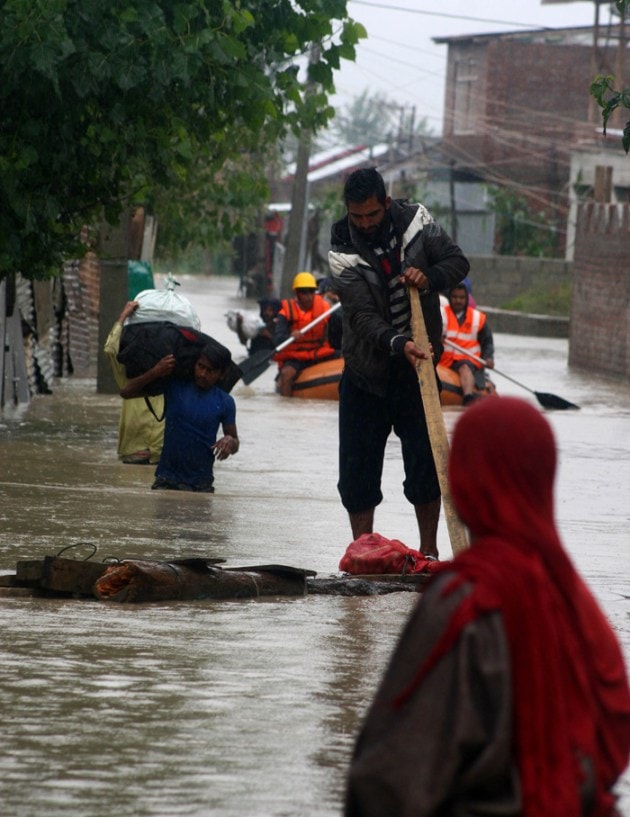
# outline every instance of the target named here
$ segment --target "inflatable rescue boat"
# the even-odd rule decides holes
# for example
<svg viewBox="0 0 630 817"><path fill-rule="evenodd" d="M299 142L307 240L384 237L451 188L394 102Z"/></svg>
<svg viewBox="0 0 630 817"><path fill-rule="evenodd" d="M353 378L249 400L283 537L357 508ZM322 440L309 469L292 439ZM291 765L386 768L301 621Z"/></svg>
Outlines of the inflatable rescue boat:
<svg viewBox="0 0 630 817"><path fill-rule="evenodd" d="M308 367L301 372L294 384L292 397L308 399L338 400L338 389L344 362L342 358L339 358L318 363ZM463 396L459 376L456 372L448 368L438 365L437 373L442 385L440 397L442 406L461 406L463 402ZM492 382L488 380L486 386L483 390L477 390L477 394L483 397L496 394L496 390Z"/></svg>

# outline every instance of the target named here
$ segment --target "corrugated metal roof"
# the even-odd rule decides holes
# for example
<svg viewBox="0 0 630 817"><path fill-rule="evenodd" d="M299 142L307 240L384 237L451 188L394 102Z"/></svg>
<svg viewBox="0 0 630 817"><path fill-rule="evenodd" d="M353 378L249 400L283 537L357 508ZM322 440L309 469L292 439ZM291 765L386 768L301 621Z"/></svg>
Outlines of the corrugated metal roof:
<svg viewBox="0 0 630 817"><path fill-rule="evenodd" d="M470 41L480 41L492 39L499 40L519 40L531 42L546 42L551 36L557 42L559 38L563 43L580 44L591 44L593 36L593 26L582 26L580 27L554 28L545 28L502 32L480 33L438 37L431 37L432 41L437 44L445 44ZM618 27L607 28L607 36L615 36Z"/></svg>
<svg viewBox="0 0 630 817"><path fill-rule="evenodd" d="M309 165L308 181L313 182L337 175L348 169L360 166L371 160L376 160L381 158L389 152L389 145L382 143L372 147L360 146L340 148L332 148L310 156ZM292 162L283 181L289 180L295 175L296 164Z"/></svg>

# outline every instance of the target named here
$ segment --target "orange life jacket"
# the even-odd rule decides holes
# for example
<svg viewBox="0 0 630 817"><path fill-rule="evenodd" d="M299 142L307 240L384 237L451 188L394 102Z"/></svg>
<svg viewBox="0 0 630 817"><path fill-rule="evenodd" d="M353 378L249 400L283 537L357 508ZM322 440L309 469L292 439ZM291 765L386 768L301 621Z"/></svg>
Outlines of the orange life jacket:
<svg viewBox="0 0 630 817"><path fill-rule="evenodd" d="M301 337L295 340L289 345L275 355L274 359L280 363L289 359L316 361L336 354L334 349L327 341L327 321L323 320ZM301 309L296 299L284 299L278 315L282 315L287 319L290 332L300 330L322 314L330 309L330 304L320 295L316 292L312 309L306 312Z"/></svg>
<svg viewBox="0 0 630 817"><path fill-rule="evenodd" d="M485 324L486 320L485 314L471 307L467 308L464 320L460 326L456 316L449 304L443 308L443 313L446 319L445 337L478 357L481 357L481 348L478 338L478 334ZM483 368L481 364L473 360L469 357L445 345L444 351L439 362L446 367L451 367L454 361L466 360L479 369Z"/></svg>

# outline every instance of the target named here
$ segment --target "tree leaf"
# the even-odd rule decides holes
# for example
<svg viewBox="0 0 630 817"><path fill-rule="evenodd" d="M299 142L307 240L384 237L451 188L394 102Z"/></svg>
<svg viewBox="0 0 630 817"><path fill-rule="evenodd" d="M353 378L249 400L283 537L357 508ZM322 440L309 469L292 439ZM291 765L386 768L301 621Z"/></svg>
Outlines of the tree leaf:
<svg viewBox="0 0 630 817"><path fill-rule="evenodd" d="M265 189L261 155L275 155L278 142L289 128L321 127L331 113L327 95L342 59L354 59L353 46L365 30L346 15L346 0L307 0L263 2L254 0L97 0L10 0L0 4L0 100L2 107L0 141L0 277L19 268L26 277L54 274L66 253L74 250L81 226L102 216L115 220L123 205L140 192L165 210L159 216L161 233L177 235L167 224L171 216L191 240L208 217L208 195L221 195L221 208L213 203L209 211L217 219L205 233L208 241L225 241L236 225L247 224L251 207L259 207ZM313 42L321 42L321 64L312 71L318 107L307 100L298 77L299 59L309 51ZM248 160L253 151L258 159L255 168ZM197 205L184 217L189 201ZM174 199L182 213L175 218Z"/></svg>

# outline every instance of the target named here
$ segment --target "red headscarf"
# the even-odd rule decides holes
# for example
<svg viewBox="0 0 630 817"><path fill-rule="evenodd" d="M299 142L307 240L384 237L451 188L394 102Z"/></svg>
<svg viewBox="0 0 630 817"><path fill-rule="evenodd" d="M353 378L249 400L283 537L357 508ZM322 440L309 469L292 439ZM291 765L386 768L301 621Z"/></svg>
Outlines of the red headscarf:
<svg viewBox="0 0 630 817"><path fill-rule="evenodd" d="M627 764L630 747L630 696L622 653L612 629L562 547L554 521L553 490L557 453L551 428L538 409L517 398L487 398L466 410L454 431L449 462L449 480L456 509L470 530L472 547L443 568L455 574L445 594L467 580L475 587L455 612L442 639L422 667L403 700L455 641L465 624L490 611L501 610L509 646L514 698L514 752L520 775L524 817L581 816L580 791L583 775L580 758L591 759L595 776L595 800L592 817L604 817L613 813L614 801L610 790Z"/></svg>

